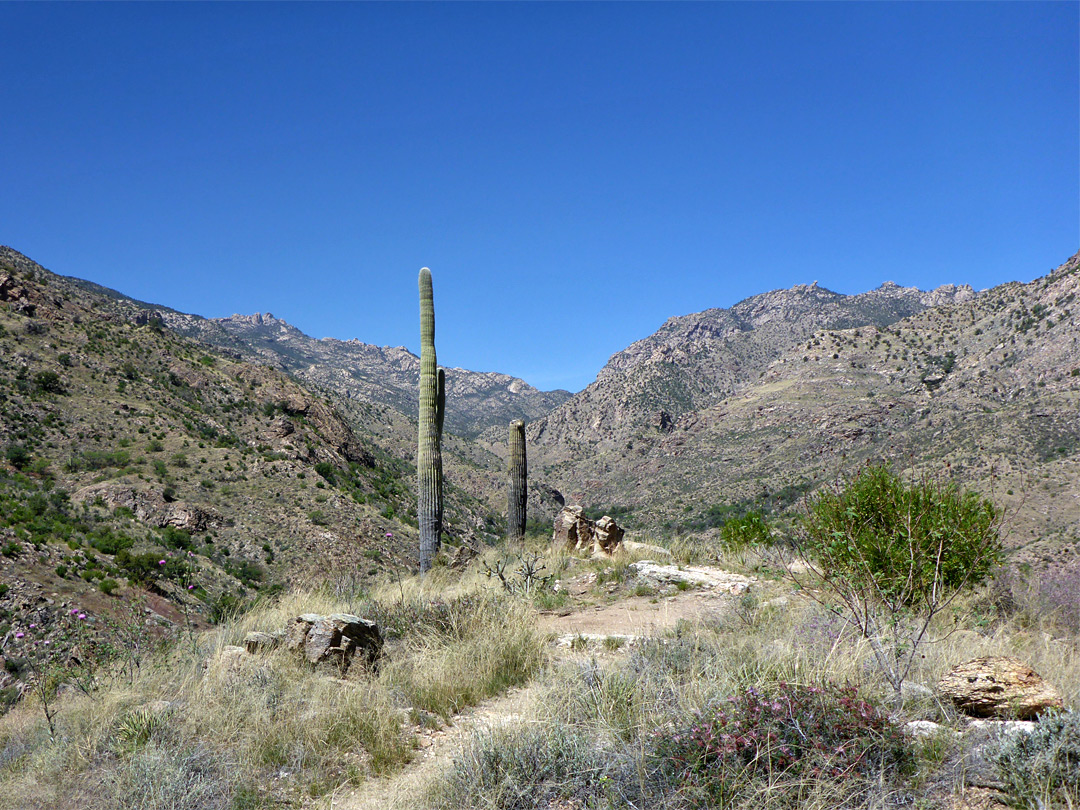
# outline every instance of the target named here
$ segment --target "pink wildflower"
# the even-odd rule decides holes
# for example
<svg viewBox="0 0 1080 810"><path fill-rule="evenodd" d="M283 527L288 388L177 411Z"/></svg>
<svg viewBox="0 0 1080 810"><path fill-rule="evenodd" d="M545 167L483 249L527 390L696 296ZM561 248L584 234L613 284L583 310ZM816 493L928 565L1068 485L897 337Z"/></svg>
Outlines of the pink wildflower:
<svg viewBox="0 0 1080 810"><path fill-rule="evenodd" d="M19 633L16 633L16 639L22 639L25 635L25 634L21 632L17 632Z"/></svg>
<svg viewBox="0 0 1080 810"><path fill-rule="evenodd" d="M87 617L85 613L79 613L77 617L81 620L85 620Z"/></svg>
<svg viewBox="0 0 1080 810"><path fill-rule="evenodd" d="M160 560L159 561L159 565L164 565L166 562L166 560L162 559Z"/></svg>

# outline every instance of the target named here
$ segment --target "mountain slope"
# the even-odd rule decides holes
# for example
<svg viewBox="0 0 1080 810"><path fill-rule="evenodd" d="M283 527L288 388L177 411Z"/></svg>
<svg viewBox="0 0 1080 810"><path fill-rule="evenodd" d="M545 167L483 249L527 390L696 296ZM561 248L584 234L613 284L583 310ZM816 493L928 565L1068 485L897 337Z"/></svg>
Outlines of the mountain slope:
<svg viewBox="0 0 1080 810"><path fill-rule="evenodd" d="M1051 274L1030 284L1010 283L974 296L947 290L946 301L886 326L818 329L775 355L755 378L713 404L685 413L662 426L639 419L621 431L622 442L581 442L577 456L549 453L541 436L536 455L554 485L585 503L631 507L636 524L670 532L698 530L709 525L708 509L738 503L776 508L790 506L794 498L862 462L884 459L933 474L945 474L984 491L1009 510L1008 529L1012 544L1059 548L1077 542L1080 525L1080 296L1080 256L1075 256ZM697 367L731 365L728 357L698 359ZM594 418L593 425L616 423L610 412ZM550 430L553 417L534 429ZM574 400L551 416L567 411Z"/></svg>
<svg viewBox="0 0 1080 810"><path fill-rule="evenodd" d="M181 334L235 351L245 358L272 365L347 398L384 404L412 417L415 411L420 359L403 347L378 347L355 340L343 341L332 338L314 339L272 314L236 315L227 318L207 319L162 310L159 315L169 328ZM447 370L447 430L469 438L489 427L520 418L532 421L565 401L571 394L565 391L539 391L522 380L503 374L454 368Z"/></svg>
<svg viewBox="0 0 1080 810"><path fill-rule="evenodd" d="M679 416L709 406L759 378L769 364L785 350L820 329L841 329L864 325L885 326L927 308L974 298L972 288L949 285L928 293L888 283L872 291L850 297L829 291L814 284L756 295L728 309L714 309L669 319L656 333L613 355L594 383L530 427L530 439L544 448L545 457L564 460L583 450L585 441L593 449L610 449L625 443L635 431L649 424L666 431Z"/></svg>

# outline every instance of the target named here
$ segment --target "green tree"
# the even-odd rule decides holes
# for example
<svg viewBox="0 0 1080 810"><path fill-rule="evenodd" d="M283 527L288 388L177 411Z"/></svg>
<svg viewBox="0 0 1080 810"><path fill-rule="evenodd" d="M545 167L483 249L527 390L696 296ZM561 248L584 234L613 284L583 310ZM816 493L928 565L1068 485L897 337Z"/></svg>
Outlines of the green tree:
<svg viewBox="0 0 1080 810"><path fill-rule="evenodd" d="M870 644L875 660L899 701L903 682L911 671L919 645L925 641L934 617L948 607L962 590L984 581L1003 560L1003 549L999 534L1002 513L983 497L929 477L906 482L885 466L867 466L856 474L811 496L796 544L814 575L820 579L821 591L806 588L806 593L836 614L853 623ZM789 567L789 575L798 582L805 577Z"/></svg>

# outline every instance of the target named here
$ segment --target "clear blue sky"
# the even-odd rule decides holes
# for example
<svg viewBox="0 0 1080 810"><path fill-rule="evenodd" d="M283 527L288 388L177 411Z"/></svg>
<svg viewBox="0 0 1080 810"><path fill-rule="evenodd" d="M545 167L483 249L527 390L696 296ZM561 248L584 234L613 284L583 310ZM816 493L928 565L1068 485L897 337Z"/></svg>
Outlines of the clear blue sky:
<svg viewBox="0 0 1080 810"><path fill-rule="evenodd" d="M812 281L851 294L891 281L928 288L951 281L981 287L1041 275L1080 248L1079 3L807 3L397 4L0 4L0 239L57 272L91 279L137 297L210 317L269 310L311 334L419 349L416 273L423 264L433 268L440 363L515 374L540 387L583 388L612 353L655 330L669 316L730 304L758 292Z"/></svg>

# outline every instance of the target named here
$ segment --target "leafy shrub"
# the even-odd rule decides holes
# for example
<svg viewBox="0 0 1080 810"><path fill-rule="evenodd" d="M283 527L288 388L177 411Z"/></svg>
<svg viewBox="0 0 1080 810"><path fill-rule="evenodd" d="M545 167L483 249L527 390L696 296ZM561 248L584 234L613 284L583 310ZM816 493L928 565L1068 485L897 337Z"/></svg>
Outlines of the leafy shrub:
<svg viewBox="0 0 1080 810"><path fill-rule="evenodd" d="M765 546L771 542L771 532L761 513L756 511L751 511L740 517L733 518L726 521L721 528L721 541L726 550L737 551L757 546Z"/></svg>
<svg viewBox="0 0 1080 810"><path fill-rule="evenodd" d="M20 444L12 444L7 447L5 455L8 462L14 467L21 470L31 462L31 454L27 448Z"/></svg>
<svg viewBox="0 0 1080 810"><path fill-rule="evenodd" d="M1080 805L1080 712L1071 711L1043 716L1030 734L1016 734L1003 740L993 757L1006 791L1019 806L1024 808L1073 807Z"/></svg>
<svg viewBox="0 0 1080 810"><path fill-rule="evenodd" d="M336 483L334 466L326 462L320 462L315 465L315 472L317 473L329 483L333 485Z"/></svg>
<svg viewBox="0 0 1080 810"><path fill-rule="evenodd" d="M129 579L144 585L151 585L161 578L172 579L181 579L188 573L189 567L183 561L170 557L163 557L156 553L132 554L126 549L122 549L116 553L115 561L117 566L126 572Z"/></svg>
<svg viewBox="0 0 1080 810"><path fill-rule="evenodd" d="M165 526L161 531L161 540L163 544L169 548L179 550L188 550L192 545L192 541L191 534L184 530L171 526Z"/></svg>
<svg viewBox="0 0 1080 810"><path fill-rule="evenodd" d="M58 373L53 371L42 371L34 375L33 382L38 391L45 393L52 393L61 394L65 393L65 388L62 380Z"/></svg>
<svg viewBox="0 0 1080 810"><path fill-rule="evenodd" d="M134 540L130 537L113 532L107 529L99 529L90 539L90 545L102 553L112 555L116 555L122 550L131 548L134 544Z"/></svg>
<svg viewBox="0 0 1080 810"><path fill-rule="evenodd" d="M113 595L119 587L119 583L115 579L107 578L100 581L99 587L102 592L109 596Z"/></svg>
<svg viewBox="0 0 1080 810"><path fill-rule="evenodd" d="M770 783L782 790L797 791L814 779L844 779L855 774L872 775L892 770L907 771L914 761L900 729L879 709L858 697L856 689L828 685L822 688L783 684L763 691L752 688L694 716L687 723L655 733L653 754L668 779L706 806L724 806L761 783Z"/></svg>
<svg viewBox="0 0 1080 810"><path fill-rule="evenodd" d="M938 586L954 589L983 582L1002 561L1003 553L998 532L1000 513L989 501L972 492L960 492L956 486L925 479L908 486L884 465L865 468L841 488L827 488L811 501L804 523L806 549L816 556L825 568L837 575L854 578L888 598L898 598L910 605Z"/></svg>
<svg viewBox="0 0 1080 810"><path fill-rule="evenodd" d="M829 611L850 621L869 642L877 665L900 702L903 683L911 669L933 618L948 606L965 587L985 581L1003 560L1003 547L999 535L1000 513L991 503L974 492L962 492L955 486L927 478L907 484L885 466L867 466L846 482L825 488L810 499L798 542L823 587L804 591ZM800 586L805 584L792 567L788 574Z"/></svg>

